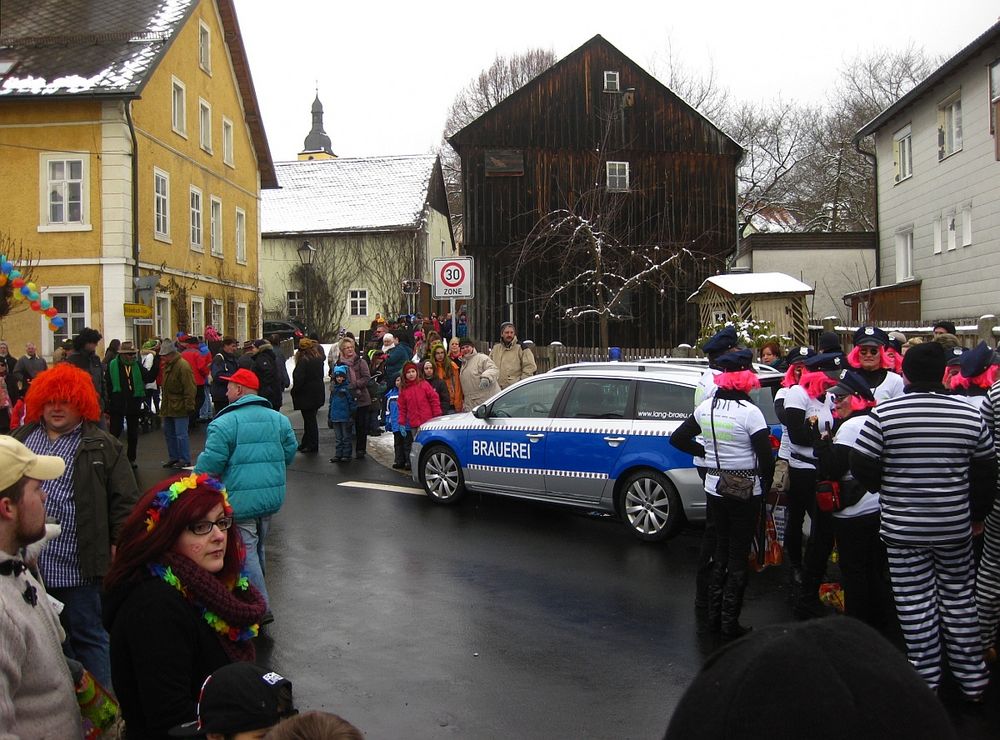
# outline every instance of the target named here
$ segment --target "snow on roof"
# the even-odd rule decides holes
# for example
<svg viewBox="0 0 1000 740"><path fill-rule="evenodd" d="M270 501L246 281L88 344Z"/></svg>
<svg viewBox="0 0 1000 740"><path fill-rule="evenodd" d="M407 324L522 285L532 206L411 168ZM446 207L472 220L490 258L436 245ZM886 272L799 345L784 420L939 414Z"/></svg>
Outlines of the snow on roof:
<svg viewBox="0 0 1000 740"><path fill-rule="evenodd" d="M814 293L814 288L784 273L737 273L733 274L716 275L705 280L696 292L689 297L689 301L705 291L706 287L711 285L731 295L787 294L798 293Z"/></svg>
<svg viewBox="0 0 1000 740"><path fill-rule="evenodd" d="M398 229L417 226L423 217L431 177L437 159L436 155L408 155L364 158L347 158L281 162L275 164L279 189L262 191L261 232L267 234L333 232Z"/></svg>

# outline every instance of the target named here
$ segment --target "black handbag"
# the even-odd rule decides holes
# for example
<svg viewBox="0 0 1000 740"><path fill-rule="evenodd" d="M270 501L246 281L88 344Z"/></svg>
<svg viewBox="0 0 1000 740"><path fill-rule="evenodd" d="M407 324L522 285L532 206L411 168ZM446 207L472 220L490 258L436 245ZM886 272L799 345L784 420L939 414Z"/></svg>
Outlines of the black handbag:
<svg viewBox="0 0 1000 740"><path fill-rule="evenodd" d="M716 492L726 498L741 502L747 502L752 498L755 484L755 471L728 471L717 469L710 472L715 473L718 477ZM710 414L710 423L711 423L716 464L720 465L720 461L714 423L714 411L717 399L713 397ZM747 477L746 473L754 473L753 477Z"/></svg>

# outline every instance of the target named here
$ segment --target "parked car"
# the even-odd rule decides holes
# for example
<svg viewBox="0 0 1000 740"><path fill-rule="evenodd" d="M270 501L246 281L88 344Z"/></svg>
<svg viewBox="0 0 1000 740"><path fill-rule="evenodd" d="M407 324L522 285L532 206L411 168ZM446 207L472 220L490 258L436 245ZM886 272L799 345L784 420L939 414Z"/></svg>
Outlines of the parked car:
<svg viewBox="0 0 1000 740"><path fill-rule="evenodd" d="M703 369L655 364L641 368L635 363L594 363L547 373L520 381L470 412L440 417L423 424L413 444L410 458L414 479L436 504L454 504L469 490L485 492L618 514L634 535L643 540L658 541L676 534L684 522L705 519L705 493L691 457L671 447L667 438L694 410L694 392ZM762 388L752 395L770 425L779 425L772 402L782 376L762 377Z"/></svg>
<svg viewBox="0 0 1000 740"><path fill-rule="evenodd" d="M280 340L292 339L294 347L298 348L299 341L305 334L304 326L291 320L272 320L263 322L263 337L270 338L273 334L277 334Z"/></svg>

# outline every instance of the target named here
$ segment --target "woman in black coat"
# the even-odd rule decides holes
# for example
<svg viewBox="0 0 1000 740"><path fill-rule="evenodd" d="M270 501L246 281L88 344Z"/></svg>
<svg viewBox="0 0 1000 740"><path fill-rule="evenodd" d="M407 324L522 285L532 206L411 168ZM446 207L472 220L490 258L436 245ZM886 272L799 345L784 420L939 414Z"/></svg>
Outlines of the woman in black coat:
<svg viewBox="0 0 1000 740"><path fill-rule="evenodd" d="M305 453L318 451L318 435L317 412L325 403L324 371L325 367L325 357L317 344L309 338L302 338L295 356L295 366L293 371L291 395L294 408L302 413L304 432L298 450Z"/></svg>

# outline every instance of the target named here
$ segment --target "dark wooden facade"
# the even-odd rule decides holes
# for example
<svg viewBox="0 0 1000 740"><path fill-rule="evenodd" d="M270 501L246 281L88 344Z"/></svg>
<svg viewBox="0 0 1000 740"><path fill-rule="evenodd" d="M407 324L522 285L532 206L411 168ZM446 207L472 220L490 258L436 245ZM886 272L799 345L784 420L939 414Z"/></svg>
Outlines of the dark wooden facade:
<svg viewBox="0 0 1000 740"><path fill-rule="evenodd" d="M850 301L852 322L856 325L867 323L886 325L898 322L915 324L921 321L921 281L914 280L885 286L881 286L848 294L845 298Z"/></svg>
<svg viewBox="0 0 1000 740"><path fill-rule="evenodd" d="M743 150L730 138L599 35L595 37L449 139L462 159L464 195L464 252L476 258L476 295L471 307L475 335L491 339L509 314L504 285L514 282L514 319L521 337L544 343L556 340L575 345L598 345L597 320L566 322L559 305L542 303L557 279L549 265L529 262L515 269L525 241L538 222L554 210L567 209L588 220L601 218L604 229L624 245L656 245L666 250L684 247L696 252L666 286L649 286L633 291L628 302L630 319L610 323L611 345L663 347L694 339L698 333L697 310L685 302L706 277L717 272L737 244L736 167ZM629 191L607 192L605 166L607 161L629 163ZM605 71L618 72L618 92L605 91Z"/></svg>

